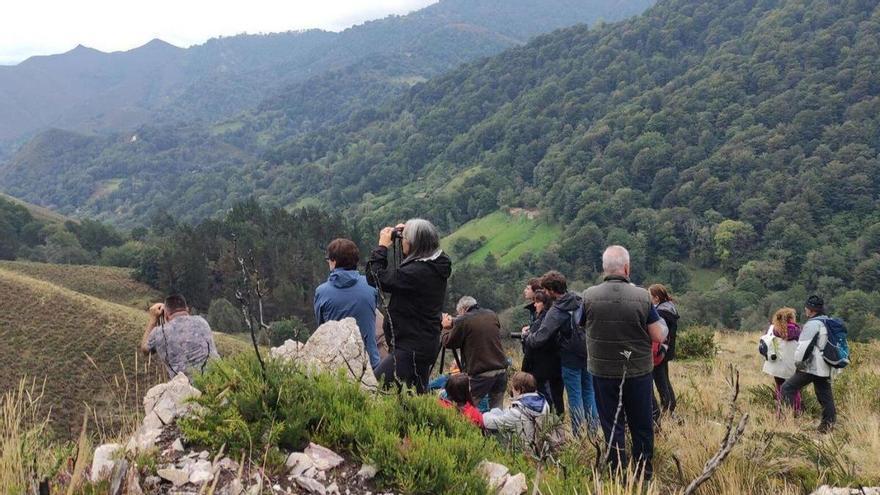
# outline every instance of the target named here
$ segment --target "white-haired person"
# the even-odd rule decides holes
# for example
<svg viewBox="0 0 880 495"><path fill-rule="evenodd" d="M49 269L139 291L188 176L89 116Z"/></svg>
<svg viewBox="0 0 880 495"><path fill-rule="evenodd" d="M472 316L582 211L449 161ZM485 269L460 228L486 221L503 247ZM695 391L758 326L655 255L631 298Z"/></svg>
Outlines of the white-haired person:
<svg viewBox="0 0 880 495"><path fill-rule="evenodd" d="M475 298L468 296L463 296L456 305L457 318L447 314L443 314L443 329L441 339L444 349L461 349L462 353L464 371L470 376L470 390L474 399L478 401L488 395L490 408L499 408L503 406L503 401L507 386L507 373L508 361L501 342L501 326L498 316L494 311L479 306Z"/></svg>
<svg viewBox="0 0 880 495"><path fill-rule="evenodd" d="M367 268L367 276L369 283L390 296L387 311L389 316L384 323L384 331L389 348L389 355L381 361L374 371L377 378L387 386L394 384L411 386L419 393L426 393L431 368L440 350L440 336L443 304L446 296L447 281L451 273L451 261L440 247L438 231L434 225L423 219L411 219L404 224L383 228L379 235L379 245L372 253ZM389 262L389 251L394 242L395 233L401 236L401 249L403 258L399 266Z"/></svg>
<svg viewBox="0 0 880 495"><path fill-rule="evenodd" d="M609 460L611 469L627 469L628 465L625 446L625 427L629 427L635 471L643 473L646 480L652 478L653 468L654 433L652 413L653 399L653 365L652 342L664 342L668 333L667 326L655 309L648 291L630 283L630 255L623 246L609 246L603 254L604 282L585 291L583 296L586 325L588 368L592 374L600 422L606 443L612 450ZM622 400L622 411L618 414L618 405Z"/></svg>

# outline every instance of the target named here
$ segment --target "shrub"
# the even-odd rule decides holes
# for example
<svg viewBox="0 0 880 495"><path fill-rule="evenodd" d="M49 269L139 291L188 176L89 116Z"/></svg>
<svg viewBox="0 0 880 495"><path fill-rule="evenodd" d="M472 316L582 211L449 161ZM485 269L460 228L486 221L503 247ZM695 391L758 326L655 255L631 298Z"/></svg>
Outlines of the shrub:
<svg viewBox="0 0 880 495"><path fill-rule="evenodd" d="M234 305L224 298L211 300L208 312L207 319L213 331L229 333L239 333L245 331L245 323L241 312Z"/></svg>
<svg viewBox="0 0 880 495"><path fill-rule="evenodd" d="M202 407L198 416L180 420L179 427L189 441L218 451L224 443L229 452L244 452L261 465L264 453L268 452L266 465L271 472L280 473L285 468L282 451L302 449L310 440L377 466L380 471L378 484L407 493L487 493L487 487L475 470L478 463L486 458L514 466L518 461L505 457L494 440L485 437L455 410L439 407L434 396L411 396L407 394L376 395L365 392L357 384L329 375L307 376L292 365L274 361L268 362L265 381L253 356L243 356L212 362L207 372L196 378L196 385L204 394L196 400Z"/></svg>
<svg viewBox="0 0 880 495"><path fill-rule="evenodd" d="M271 345L276 346L282 345L287 340L293 340L304 343L307 341L311 334L309 327L303 321L293 315L290 319L276 321L270 324L269 339Z"/></svg>
<svg viewBox="0 0 880 495"><path fill-rule="evenodd" d="M717 351L717 345L715 341L714 330L706 327L691 327L679 333L677 337L676 346L676 357L682 359L689 359L714 358Z"/></svg>

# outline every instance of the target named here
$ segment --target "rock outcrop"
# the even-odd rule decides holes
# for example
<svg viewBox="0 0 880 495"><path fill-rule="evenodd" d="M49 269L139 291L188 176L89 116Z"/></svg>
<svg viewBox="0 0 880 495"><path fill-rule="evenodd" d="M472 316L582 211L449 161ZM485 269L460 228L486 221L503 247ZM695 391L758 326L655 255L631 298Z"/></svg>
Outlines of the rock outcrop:
<svg viewBox="0 0 880 495"><path fill-rule="evenodd" d="M527 480L524 474L511 475L507 467L500 464L484 460L478 465L477 469L492 490L498 495L520 495L526 492L528 488Z"/></svg>
<svg viewBox="0 0 880 495"><path fill-rule="evenodd" d="M194 405L190 403L189 399L201 396L201 392L190 385L189 379L181 373L168 382L154 386L148 391L143 400L145 416L140 427L128 443L126 449L131 452L143 451L152 448L158 440L165 426L170 424L176 419L183 416L193 410Z"/></svg>
<svg viewBox="0 0 880 495"><path fill-rule="evenodd" d="M95 482L107 479L109 478L113 470L116 456L122 446L118 444L112 443L102 445L97 447L93 455L93 459L90 474L90 479Z"/></svg>
<svg viewBox="0 0 880 495"><path fill-rule="evenodd" d="M811 494L814 495L880 495L880 487L845 488L832 487L827 485L822 485Z"/></svg>
<svg viewBox="0 0 880 495"><path fill-rule="evenodd" d="M320 326L304 345L288 339L283 346L270 349L270 356L297 362L307 370L329 371L334 372L341 369L352 379L361 383L364 387L372 389L377 388L377 381L373 373L356 321L352 318L347 318L340 321L329 321Z"/></svg>

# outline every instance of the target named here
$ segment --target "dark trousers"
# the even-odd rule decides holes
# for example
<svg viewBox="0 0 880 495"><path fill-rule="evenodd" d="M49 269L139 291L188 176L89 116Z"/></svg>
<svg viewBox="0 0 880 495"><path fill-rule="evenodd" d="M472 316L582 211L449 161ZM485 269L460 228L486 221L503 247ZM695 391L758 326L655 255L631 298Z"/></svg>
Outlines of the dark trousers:
<svg viewBox="0 0 880 495"><path fill-rule="evenodd" d="M430 372L434 359L418 359L414 352L401 349L396 349L381 361L374 371L376 377L386 389L396 384L399 388L405 385L415 389L418 394L426 393Z"/></svg>
<svg viewBox="0 0 880 495"><path fill-rule="evenodd" d="M654 408L654 414L655 420L659 420L660 412L670 413L674 412L676 405L676 398L669 376L668 361L665 361L654 368L653 375L653 379L660 398L660 407L658 408L655 401Z"/></svg>
<svg viewBox="0 0 880 495"><path fill-rule="evenodd" d="M606 447L610 446L609 460L611 469L627 468L628 462L625 447L625 427L629 427L632 444L632 452L636 465L636 473L644 468L645 479L651 479L653 472L652 460L654 447L654 434L652 417L653 385L652 374L648 374L633 378L627 377L623 387L623 405L615 424L615 416L619 404L620 379L593 377L594 386L600 422L606 443Z"/></svg>
<svg viewBox="0 0 880 495"><path fill-rule="evenodd" d="M549 402L553 413L559 416L563 416L565 411L564 400L564 383L561 375L557 376L537 378L537 389Z"/></svg>
<svg viewBox="0 0 880 495"><path fill-rule="evenodd" d="M781 387L781 391L784 402L791 407L796 407L796 396L798 392L809 384L813 383L816 396L822 408L822 420L820 425L820 429L826 429L833 425L836 421L836 411L831 384L831 379L828 377L822 377L798 371L791 377L784 382Z"/></svg>
<svg viewBox="0 0 880 495"><path fill-rule="evenodd" d="M503 400L507 387L508 378L506 369L495 372L490 372L477 375L470 377L469 383L472 396L476 403L473 405L477 406L484 396L489 395L489 405L490 409L503 407Z"/></svg>

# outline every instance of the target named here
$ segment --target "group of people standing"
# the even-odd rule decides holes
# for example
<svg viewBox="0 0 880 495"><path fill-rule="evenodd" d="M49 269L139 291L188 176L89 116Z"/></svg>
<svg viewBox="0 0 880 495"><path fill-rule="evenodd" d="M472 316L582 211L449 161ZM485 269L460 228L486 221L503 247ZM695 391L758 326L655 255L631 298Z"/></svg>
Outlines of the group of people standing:
<svg viewBox="0 0 880 495"><path fill-rule="evenodd" d="M814 386L816 397L822 408L822 418L818 428L819 433L827 433L832 429L836 421L836 410L830 378L838 371L823 357L823 350L829 343L829 325L833 322L825 313L824 299L816 295L812 295L805 301L804 310L807 320L803 328L797 323L797 315L795 309L787 307L780 308L773 316L767 332L761 339L758 352L766 359L762 371L774 377L776 393L777 414L781 416L785 414L784 407L792 408L797 417L804 411L801 390L812 382Z"/></svg>
<svg viewBox="0 0 880 495"><path fill-rule="evenodd" d="M622 246L609 246L602 255L603 281L579 294L569 290L565 276L555 270L528 281L523 294L528 303L529 324L522 329L523 368L508 379L509 360L503 348L501 323L495 312L479 306L474 298L466 295L457 304L455 316L442 313L453 263L441 249L438 230L428 220L412 219L401 225L384 228L366 266L366 276L358 272L359 250L355 242L338 238L328 245L326 259L331 275L315 292L314 309L318 324L350 317L357 321L374 374L386 386L405 386L425 394L439 354L451 348L459 373L440 377L445 388L444 405L457 408L474 423L489 430L516 429L528 442L542 420L552 413L564 416L566 396L573 435L601 430L610 453L608 458L611 469L633 467L648 480L653 472L654 430L663 414L673 415L677 401L669 375L669 362L675 358L678 311L667 289L659 283L644 289L630 282L631 265L628 251ZM801 330L790 307L778 310L762 343L767 362L764 370L775 377L779 401L800 410L800 389L812 382L823 408L822 431L830 428L836 418L830 384L831 368L821 359L806 359L823 348L828 340L823 300L813 295L805 304L808 321ZM141 343L143 352L162 352L170 373L189 372L217 354L208 325L201 317L190 316L183 297L175 296L151 308L151 319ZM628 462L624 435L628 428L632 442L632 463ZM508 408L503 408L506 391L513 396ZM654 394L655 385L660 398L659 405ZM476 405L487 402L482 411Z"/></svg>

